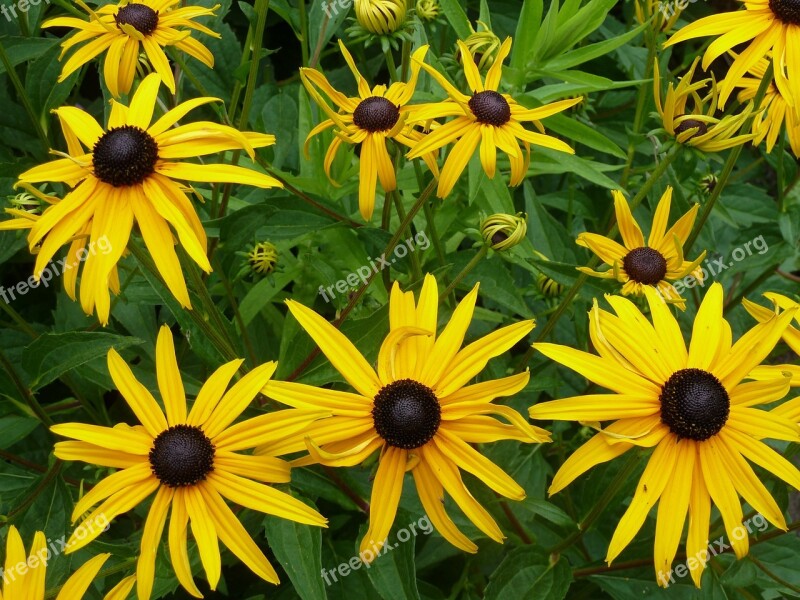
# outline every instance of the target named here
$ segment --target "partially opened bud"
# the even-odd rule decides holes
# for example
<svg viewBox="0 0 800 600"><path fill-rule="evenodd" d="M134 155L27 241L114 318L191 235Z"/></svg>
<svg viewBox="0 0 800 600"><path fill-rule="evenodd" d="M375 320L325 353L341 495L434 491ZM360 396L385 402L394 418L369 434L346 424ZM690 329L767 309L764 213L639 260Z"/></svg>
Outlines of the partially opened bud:
<svg viewBox="0 0 800 600"><path fill-rule="evenodd" d="M427 21L432 21L438 17L440 13L440 8L438 0L417 0L416 7L416 13L420 19Z"/></svg>
<svg viewBox="0 0 800 600"><path fill-rule="evenodd" d="M525 239L527 230L526 217L525 213L518 213L514 215L500 213L491 215L482 221L480 229L482 237L491 248L497 251L505 251L518 244Z"/></svg>
<svg viewBox="0 0 800 600"><path fill-rule="evenodd" d="M478 25L483 28L483 30L471 33L464 41L464 43L470 51L479 70L488 69L493 63L502 43L498 36L493 33L483 22L477 21Z"/></svg>
<svg viewBox="0 0 800 600"><path fill-rule="evenodd" d="M366 30L377 35L385 35L395 33L404 26L406 19L406 0L355 0L355 9L357 21Z"/></svg>
<svg viewBox="0 0 800 600"><path fill-rule="evenodd" d="M247 256L252 271L260 275L266 275L274 272L278 259L278 250L270 241L263 241L255 244L249 252Z"/></svg>

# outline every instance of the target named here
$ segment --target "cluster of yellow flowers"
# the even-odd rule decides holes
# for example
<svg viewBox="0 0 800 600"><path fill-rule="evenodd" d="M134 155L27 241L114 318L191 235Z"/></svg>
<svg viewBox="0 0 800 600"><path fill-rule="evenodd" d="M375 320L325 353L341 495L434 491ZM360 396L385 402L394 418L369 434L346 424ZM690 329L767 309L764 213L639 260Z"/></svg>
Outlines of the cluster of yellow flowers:
<svg viewBox="0 0 800 600"><path fill-rule="evenodd" d="M495 400L522 392L530 380L528 368L502 378L473 383L489 363L529 336L534 320L512 323L464 346L478 298L478 284L464 297L440 332L437 279L427 274L417 296L394 283L389 301L389 329L373 366L340 330L310 308L289 299L287 308L351 388L347 391L271 379L278 365L268 361L246 372L243 359L221 365L188 403L170 328L161 327L154 352L159 402L114 349L107 356L109 374L139 422L112 427L75 423L53 425L57 458L117 469L77 500L72 522L111 521L154 496L143 531L135 575L124 578L105 597L124 600L135 586L139 600L151 598L159 545L166 526L170 561L179 582L191 596L203 597L194 581L186 543L191 530L211 590L221 578L220 542L262 579L277 584L279 576L227 503L316 527L328 521L310 506L269 484L291 482L291 468L313 464L352 468L380 452L369 505L369 526L360 544L361 558L368 563L389 536L408 471L429 519L445 539L467 553L479 548L457 527L443 506L445 491L481 533L500 543L506 536L465 485L460 471L472 473L500 496L521 501L526 490L471 445L508 439L531 443L549 442L551 434ZM787 528L781 511L750 465L755 463L800 490L800 471L762 441L768 438L800 442L800 397L765 410L800 383L800 367L761 365L781 339L800 353L800 305L783 295L768 294L774 308L744 302L757 323L734 343L730 324L723 317L723 289L717 282L709 287L696 316L688 345L669 304L686 307L671 282L691 274L702 282L698 268L706 253L687 261L683 250L695 224L697 205L669 227L672 191L669 187L655 210L647 243L624 195L613 192L621 243L591 232L578 235L577 243L592 250L610 269L584 273L621 282L621 294L645 297L650 317L624 296L606 296L613 313L594 305L588 316L593 353L550 343L533 344L540 353L612 393L584 395L536 404L528 411L531 418L581 421L597 432L560 467L549 490L555 494L591 468L637 447L655 449L608 547L607 561L615 559L637 534L651 508L659 503L654 554L658 583L666 586L688 513L687 555L698 556L707 544L712 501L718 507L738 557L746 555L749 541L733 534L743 517L740 495L776 527ZM189 198L190 182L240 183L269 189L282 183L255 167L183 162L188 158L239 149L255 160L255 150L275 143L275 137L205 121L177 125L191 110L220 99L203 97L188 100L154 118L161 83L174 93L175 83L163 46L173 46L212 67L213 56L191 33L217 34L193 20L217 10L191 6L176 8L178 0L123 1L94 11L78 0L90 20L62 17L44 24L80 30L63 44L65 53L82 44L65 63L62 79L105 51L104 80L115 99L131 92L141 45L155 71L141 80L128 105L113 99L106 128L76 106L56 110L69 152L20 175L20 185L49 205L40 216L18 208L2 229L29 228L28 247L37 251L35 277L65 243L70 257L106 235L113 251L89 257L82 268L80 299L84 311L109 321L110 291L119 292L117 266L136 224L166 285L185 309L191 304L175 248L177 242L201 269L210 272L205 231ZM500 90L503 64L513 44L509 37L483 62L462 41L457 44L469 93L463 93L426 62L427 45L412 53L408 81L370 87L342 42L339 48L357 83L358 96L352 98L335 89L320 71L304 67L300 74L305 88L328 118L312 129L305 144L329 129L334 134L323 163L328 176L341 143L360 146L359 206L364 219L371 219L378 180L386 193L397 188L396 166L387 148L387 138L407 147L407 159L421 158L438 180L438 197L449 195L476 150L487 177L495 177L498 147L509 157L511 186L520 184L528 171L531 145L572 153L567 144L545 134L540 121L580 102L580 97L528 109ZM656 104L666 129L677 141L711 153L751 140L775 144L778 114L793 125L800 72L794 40L779 27L797 17L778 0L753 0L743 13L681 29L669 43L730 28L750 28L758 40L736 59L727 79L707 97L698 93L709 81L690 83L698 62L662 102L658 64L655 68ZM752 133L734 135L758 108L718 119L714 114L738 85L745 101L758 94L744 73L765 76L764 54L769 45L775 58L775 88L763 97L773 116L760 116ZM480 227L486 244L501 252L526 239L525 215L489 216ZM0 598L44 598L44 567L20 574ZM74 574L58 598L81 598L109 556L97 555ZM427 104L411 103L422 69L446 91L447 99ZM236 422L260 393L289 407ZM274 246L259 244L248 257L256 270L272 271L278 254ZM67 553L85 548L102 530L82 527L67 541ZM28 562L18 531L10 527L7 544L9 561ZM32 183L61 182L72 188L62 199L42 195ZM729 49L723 43L709 46L703 66ZM690 569L698 587L708 555ZM42 554L44 535L35 535L29 556ZM78 269L64 283L74 299ZM558 291L557 282L540 281L547 296ZM437 154L452 144L440 171Z"/></svg>

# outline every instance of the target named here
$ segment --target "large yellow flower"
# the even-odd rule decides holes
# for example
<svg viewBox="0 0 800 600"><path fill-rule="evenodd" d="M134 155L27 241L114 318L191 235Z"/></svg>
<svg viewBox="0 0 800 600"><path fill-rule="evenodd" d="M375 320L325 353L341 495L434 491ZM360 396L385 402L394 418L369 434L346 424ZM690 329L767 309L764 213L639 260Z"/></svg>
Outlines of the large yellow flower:
<svg viewBox="0 0 800 600"><path fill-rule="evenodd" d="M694 262L684 260L683 246L692 230L698 208L697 203L671 227L667 229L671 205L672 189L669 185L661 198L654 214L650 233L646 244L640 227L634 219L627 201L620 191L613 191L616 215L624 246L605 236L592 233L581 233L576 240L577 244L588 248L612 269L600 272L584 267L579 267L580 271L596 277L614 279L624 284L621 291L625 295L642 295L645 287L653 287L668 302L676 304L681 310L685 310L685 302L671 282L678 280L690 274L702 282L701 274L695 272L707 254L704 250Z"/></svg>
<svg viewBox="0 0 800 600"><path fill-rule="evenodd" d="M137 598L150 600L157 552L170 507L171 513L168 536L171 561L179 582L193 596L202 597L193 580L187 550L187 530L191 528L211 590L216 589L221 573L219 540L256 574L271 583L278 583L277 573L222 498L247 508L310 525L325 526L326 519L294 497L262 483L287 483L290 479L290 464L273 456L240 454L244 450L305 428L310 420L325 415L327 411L289 410L273 412L232 424L272 376L277 364L272 362L258 366L225 391L243 361L234 360L218 368L203 385L187 416L187 404L170 330L164 325L159 333L156 349L157 380L165 412L113 348L108 355L108 368L116 386L142 425L119 424L112 428L79 423L58 424L51 428L54 433L77 441L57 442L54 454L63 460L75 460L120 470L100 481L76 503L72 516L73 522L99 503L83 520L89 523L100 517L109 521L141 504L155 491L155 496L143 529L137 568ZM67 552L74 552L94 540L102 532L97 527L76 535L80 528L70 538Z"/></svg>
<svg viewBox="0 0 800 600"><path fill-rule="evenodd" d="M47 565L53 556L44 532L36 531L29 553L26 553L22 539L16 527L12 525L7 530L5 565L2 571L3 582L0 600L45 600L46 596L45 578ZM106 553L95 556L87 561L70 576L57 595L55 600L81 600L102 567L111 555ZM104 596L104 600L126 600L135 583L135 576L129 576L124 578Z"/></svg>
<svg viewBox="0 0 800 600"><path fill-rule="evenodd" d="M256 148L274 144L275 138L271 135L238 131L230 127L204 121L172 127L192 109L219 99L199 98L182 103L153 122L153 117L160 81L157 75L151 73L139 86L128 107L114 101L106 131L90 115L77 107L63 107L55 111L61 122L69 152L66 157L35 167L19 175L20 183L63 182L73 188L62 200L46 209L41 217L32 222L27 244L32 252L40 243L34 269L36 280L61 246L70 242L68 257L77 275L81 255L85 255L80 290L81 305L88 315L96 309L100 322L107 324L110 308L109 286L116 294L119 290L116 265L125 250L135 222L167 286L183 307L190 307L190 300L174 245L171 225L187 254L206 272L212 270L206 255L206 235L184 186L173 181L241 183L266 188L282 185L276 179L246 168L225 164L193 164L179 160L235 149L244 149L252 157ZM64 280L69 297L75 298L75 276ZM95 250L86 253L86 245ZM98 246L109 251L97 251Z"/></svg>
<svg viewBox="0 0 800 600"><path fill-rule="evenodd" d="M359 169L359 206L362 217L367 221L371 218L375 203L376 184L379 179L385 192L394 191L397 186L395 171L386 144L387 137L411 148L424 134L406 125L407 113L415 107L408 105L413 95L418 78L420 62L427 52L428 46L423 46L414 51L410 78L407 83L395 82L389 86L377 85L371 88L358 70L352 57L340 39L340 50L357 82L358 97L350 97L334 89L323 74L312 68L301 68L300 73L305 88L319 106L330 117L311 130L307 137L304 148L307 156L310 139L333 126L335 136L328 149L324 161L325 172L331 182L337 185L330 175L330 168L342 143L360 146ZM439 174L434 153L428 153L422 157L434 174ZM335 111L322 96L319 90L323 92L335 106Z"/></svg>
<svg viewBox="0 0 800 600"><path fill-rule="evenodd" d="M771 153L785 126L786 134L792 151L796 157L800 157L800 121L794 109L776 86L773 80L767 88L758 113L753 120L752 131L756 136L753 141L753 145L758 145L766 139L766 151ZM735 85L742 88L737 97L740 102L746 102L754 99L765 76L769 64L767 59L760 59Z"/></svg>
<svg viewBox="0 0 800 600"><path fill-rule="evenodd" d="M494 178L496 170L496 156L498 147L509 156L511 171L511 186L519 185L525 177L530 159L530 144L573 154L574 150L561 140L545 134L540 119L556 114L580 102L581 98L564 100L533 109L526 109L510 96L498 92L502 74L502 63L511 51L512 39L506 37L484 81L467 46L459 39L458 44L467 83L472 91L471 95L464 94L454 87L443 75L427 64L421 65L445 90L449 97L446 101L417 106L409 119L413 124L453 116L457 118L436 129L414 146L407 157L416 158L455 142L443 167L436 194L442 199L449 194L475 151L480 145L480 157L483 168L488 177ZM541 133L532 132L522 126L522 122L532 122ZM525 147L524 153L519 146L520 140Z"/></svg>
<svg viewBox="0 0 800 600"><path fill-rule="evenodd" d="M73 47L80 46L64 64L59 82L102 53L106 52L103 72L106 85L114 98L128 93L132 85L138 61L141 45L155 71L174 95L176 89L174 77L168 60L162 48L171 45L213 68L215 58L204 45L191 36L193 29L214 37L220 38L219 34L194 21L197 17L212 16L219 5L209 9L201 6L186 6L175 9L180 0L122 0L117 4L107 4L94 11L81 0L76 0L77 4L87 11L90 17L89 21L71 17L59 17L47 20L41 27L70 27L79 31L62 43L61 59Z"/></svg>
<svg viewBox="0 0 800 600"><path fill-rule="evenodd" d="M320 408L332 412L332 416L320 419L295 438L268 444L258 451L281 454L308 450L310 456L295 462L299 465L317 462L331 466L355 466L380 449L380 459L372 490L369 528L359 547L366 561L370 558L366 551L382 545L393 525L406 471L411 470L421 502L432 523L447 540L466 552L477 552L477 546L459 530L444 510L443 491L448 493L477 528L500 543L505 537L487 510L471 495L461 478L459 468L475 475L500 495L517 500L525 498L525 492L514 480L469 444L511 439L527 442L547 442L549 433L532 426L511 407L493 404L494 398L513 395L523 389L529 380L529 372L467 386L482 371L490 359L506 351L532 331L534 321L525 321L504 327L460 349L473 314L478 290L477 285L459 304L441 335L436 335L439 299L435 277L426 275L417 304L411 291L403 293L395 281L390 298L390 331L380 349L376 371L346 337L317 313L294 301L287 301L290 311L356 392L345 392L289 382L272 381L263 389L266 395L297 408ZM501 422L490 415L498 415L509 423Z"/></svg>
<svg viewBox="0 0 800 600"><path fill-rule="evenodd" d="M716 152L740 145L755 138L755 134L747 134L737 135L754 108L751 101L739 113L720 117L716 116L719 96L716 83L713 78L692 82L699 57L693 63L689 70L676 85L670 82L662 103L662 88L658 59L654 64L654 96L658 113L662 120L663 128L678 143L688 145L704 152ZM704 96L706 86L711 80L711 89ZM691 109L688 105L690 97L692 101Z"/></svg>
<svg viewBox="0 0 800 600"><path fill-rule="evenodd" d="M720 36L709 45L703 56L703 69L707 70L713 61L738 45L750 42L748 46L736 57L720 87L719 105L723 108L739 80L760 60L766 57L771 51L776 83L782 94L793 107L800 99L800 40L797 35L800 24L800 12L795 0L745 0L745 10L710 15L688 25L677 32L664 43L665 47L694 38L709 36Z"/></svg>
<svg viewBox="0 0 800 600"><path fill-rule="evenodd" d="M789 390L789 374L762 381L743 382L750 372L769 355L796 311L787 311L753 327L733 345L731 327L723 317L723 288L716 282L709 289L696 315L688 352L677 321L654 289L645 288L653 324L631 302L619 296L606 296L616 315L595 306L589 313L591 341L598 355L546 342L533 345L539 352L614 393L580 396L536 404L529 410L531 418L597 422L612 421L567 459L556 474L548 492L555 494L593 466L612 460L635 447L654 449L631 501L612 537L606 560L611 563L635 537L653 506L658 503L655 539L655 569L659 585L669 586L672 565L689 511L686 555L697 560L687 561L695 584L699 586L706 561L712 500L716 504L737 557L746 556L749 546L739 495L777 528L787 529L783 513L747 461L751 461L800 490L800 471L761 440L769 438L800 442L800 428L784 416L753 407L783 399Z"/></svg>

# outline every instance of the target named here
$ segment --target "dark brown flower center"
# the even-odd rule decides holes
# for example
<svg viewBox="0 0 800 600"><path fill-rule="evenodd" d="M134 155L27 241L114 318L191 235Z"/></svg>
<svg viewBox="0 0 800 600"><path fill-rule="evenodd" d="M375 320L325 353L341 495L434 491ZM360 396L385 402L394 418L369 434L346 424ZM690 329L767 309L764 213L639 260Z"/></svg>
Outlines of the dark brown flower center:
<svg viewBox="0 0 800 600"><path fill-rule="evenodd" d="M101 180L115 187L139 184L153 172L158 158L158 144L148 133L136 126L126 125L111 129L97 140L93 149L93 164L95 176Z"/></svg>
<svg viewBox="0 0 800 600"><path fill-rule="evenodd" d="M378 132L391 130L396 124L400 116L399 107L393 104L388 100L382 97L375 96L362 100L356 108L353 114L353 121L356 126L369 132Z"/></svg>
<svg viewBox="0 0 800 600"><path fill-rule="evenodd" d="M636 282L648 285L654 285L663 279L667 271L667 263L663 255L656 250L648 247L641 247L630 251L623 259L623 266L629 278Z"/></svg>
<svg viewBox="0 0 800 600"><path fill-rule="evenodd" d="M787 24L800 25L800 0L769 0L769 8L780 21Z"/></svg>
<svg viewBox="0 0 800 600"><path fill-rule="evenodd" d="M149 457L153 474L165 485L172 487L192 486L205 479L213 469L215 450L211 441L199 427L184 425L176 425L164 431L155 439Z"/></svg>
<svg viewBox="0 0 800 600"><path fill-rule="evenodd" d="M498 127L503 125L509 121L511 116L511 112L510 107L507 101L502 95L495 91L489 90L481 92L475 92L467 104L476 118L480 123L492 125Z"/></svg>
<svg viewBox="0 0 800 600"><path fill-rule="evenodd" d="M148 35L154 32L158 26L159 18L159 13L148 6L137 3L131 3L119 9L115 16L115 20L118 27L125 24L129 25L144 35Z"/></svg>
<svg viewBox="0 0 800 600"><path fill-rule="evenodd" d="M441 409L438 399L432 390L419 382L409 379L402 379L385 386L375 396L372 414L375 428L378 434L391 446L409 450L421 447L432 439L439 427L441 420Z"/></svg>
<svg viewBox="0 0 800 600"><path fill-rule="evenodd" d="M712 373L696 368L689 368L674 372L663 386L660 397L661 407L661 421L670 428L670 431L679 437L699 441L707 440L721 430L728 418L730 407L729 395L722 383Z"/></svg>
<svg viewBox="0 0 800 600"><path fill-rule="evenodd" d="M685 141L688 141L694 138L706 134L708 129L707 124L699 120L690 118L683 121L675 128L675 134L676 136L684 132L697 127L697 131L689 138Z"/></svg>

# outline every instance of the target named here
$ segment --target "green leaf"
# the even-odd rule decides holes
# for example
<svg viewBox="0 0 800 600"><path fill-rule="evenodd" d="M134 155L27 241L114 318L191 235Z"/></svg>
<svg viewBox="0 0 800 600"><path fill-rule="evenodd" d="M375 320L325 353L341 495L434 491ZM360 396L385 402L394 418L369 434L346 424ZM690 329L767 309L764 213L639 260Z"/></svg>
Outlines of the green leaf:
<svg viewBox="0 0 800 600"><path fill-rule="evenodd" d="M440 4L442 11L449 22L460 39L465 40L472 32L472 28L462 5L458 0L440 0Z"/></svg>
<svg viewBox="0 0 800 600"><path fill-rule="evenodd" d="M539 30L543 11L543 0L524 0L523 6L520 13L513 44L510 65L513 69L522 70L525 66L532 53Z"/></svg>
<svg viewBox="0 0 800 600"><path fill-rule="evenodd" d="M396 535L389 537L387 545L382 548L374 559L368 566L368 577L383 600L419 600L420 596L417 586L416 571L414 558L415 550L414 535L404 541L400 541ZM360 527L358 539L360 540L366 532L366 523ZM405 529L396 531L398 535L402 531L409 532ZM398 519L397 522L407 522L402 520Z"/></svg>
<svg viewBox="0 0 800 600"><path fill-rule="evenodd" d="M12 415L0 418L0 448L6 449L28 436L39 424L39 420L27 417Z"/></svg>
<svg viewBox="0 0 800 600"><path fill-rule="evenodd" d="M497 600L509 598L535 598L539 600L560 600L565 598L572 580L571 570L566 560L561 556L553 565L544 551L538 548L525 546L511 550L500 565L491 576L484 596L485 600Z"/></svg>
<svg viewBox="0 0 800 600"><path fill-rule="evenodd" d="M588 61L605 55L629 42L640 34L649 24L645 23L634 29L622 35L614 37L610 39L588 45L578 49L566 52L551 60L546 64L545 68L551 71L557 71L571 68Z"/></svg>
<svg viewBox="0 0 800 600"><path fill-rule="evenodd" d="M55 46L60 41L56 38L22 37L15 37L4 37L2 42L10 63L15 66L39 57ZM0 62L0 75L6 72L5 66Z"/></svg>
<svg viewBox="0 0 800 600"><path fill-rule="evenodd" d="M608 138L589 126L584 124L573 118L568 117L563 114L558 114L547 118L545 122L546 127L570 140L574 140L593 149L609 154L618 158L625 159L626 155L621 148Z"/></svg>
<svg viewBox="0 0 800 600"><path fill-rule="evenodd" d="M105 356L111 348L120 349L144 342L138 338L100 332L77 332L42 334L23 351L22 366L32 377L29 385L32 391L38 389L53 381L68 371L94 360Z"/></svg>
<svg viewBox="0 0 800 600"><path fill-rule="evenodd" d="M321 528L301 524L282 518L269 516L264 519L265 533L271 549L291 581L297 594L304 600L323 600L327 598L324 582L320 575L322 570L321 553Z"/></svg>

